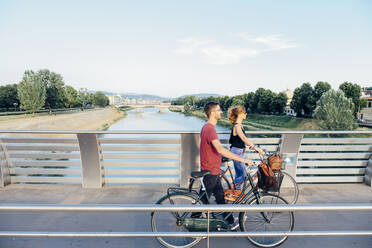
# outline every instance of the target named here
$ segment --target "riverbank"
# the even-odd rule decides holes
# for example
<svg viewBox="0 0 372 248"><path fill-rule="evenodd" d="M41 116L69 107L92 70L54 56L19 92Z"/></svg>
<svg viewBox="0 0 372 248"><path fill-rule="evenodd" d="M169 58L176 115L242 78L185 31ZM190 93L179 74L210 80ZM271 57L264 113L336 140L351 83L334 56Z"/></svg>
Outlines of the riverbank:
<svg viewBox="0 0 372 248"><path fill-rule="evenodd" d="M74 130L105 130L111 125L125 116L125 112L119 110L115 108L105 108L99 109L88 110L57 115L53 115L33 116L29 114L25 115L9 116L0 116L0 129L3 130Z"/></svg>
<svg viewBox="0 0 372 248"><path fill-rule="evenodd" d="M270 115L252 114L248 114L247 119L242 122L243 126L248 130L287 130L285 129L291 130L295 129L300 130L318 130L320 129L315 119L297 118L291 116L281 115ZM228 119L226 111L224 112L222 118L217 124L224 127L231 128L232 125ZM197 117L204 120L208 120L207 119L203 111L199 110L195 110L185 114Z"/></svg>

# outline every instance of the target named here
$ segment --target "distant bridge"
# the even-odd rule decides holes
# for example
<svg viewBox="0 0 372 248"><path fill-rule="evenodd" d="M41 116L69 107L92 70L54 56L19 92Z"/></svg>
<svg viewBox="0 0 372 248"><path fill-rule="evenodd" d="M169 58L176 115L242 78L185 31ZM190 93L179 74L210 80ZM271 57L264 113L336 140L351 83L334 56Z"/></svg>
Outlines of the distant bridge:
<svg viewBox="0 0 372 248"><path fill-rule="evenodd" d="M169 103L166 103L162 104L124 104L114 105L117 107L128 107L136 109L137 112L141 112L141 109L149 107L158 108L160 113L164 113L166 111L164 110L168 108L172 105ZM183 110L183 106L179 106L182 107Z"/></svg>

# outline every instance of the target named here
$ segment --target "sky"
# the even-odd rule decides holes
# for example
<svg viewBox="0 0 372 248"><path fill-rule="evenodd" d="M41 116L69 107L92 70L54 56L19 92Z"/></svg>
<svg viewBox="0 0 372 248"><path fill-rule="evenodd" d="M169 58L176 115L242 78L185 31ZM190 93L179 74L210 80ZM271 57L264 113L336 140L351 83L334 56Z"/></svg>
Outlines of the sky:
<svg viewBox="0 0 372 248"><path fill-rule="evenodd" d="M122 93L152 94L167 97L176 97L187 94L212 93L231 96L255 91L260 87L278 92L299 87L302 83L309 82L313 85L319 81L328 81L335 90L345 81L356 83L363 87L372 86L372 1L368 0L316 0L308 1L286 0L248 1L192 0L80 1L0 0L0 85L19 83L25 70L48 69L62 75L65 83L77 89L82 88Z"/></svg>

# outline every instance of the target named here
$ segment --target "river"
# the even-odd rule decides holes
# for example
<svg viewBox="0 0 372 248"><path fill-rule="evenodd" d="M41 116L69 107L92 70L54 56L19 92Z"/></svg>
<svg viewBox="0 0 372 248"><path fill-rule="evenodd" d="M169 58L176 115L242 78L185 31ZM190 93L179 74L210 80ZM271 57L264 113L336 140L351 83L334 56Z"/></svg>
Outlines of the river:
<svg viewBox="0 0 372 248"><path fill-rule="evenodd" d="M196 117L192 116L185 116L184 114L176 112L172 112L167 109L163 113L159 113L159 110L156 108L143 108L140 113L135 110L127 111L127 116L119 121L110 126L107 130L110 131L115 131L119 130L128 131L181 131L200 132L201 128L205 123L205 121ZM216 126L217 132L222 131L230 131L226 128L221 126Z"/></svg>

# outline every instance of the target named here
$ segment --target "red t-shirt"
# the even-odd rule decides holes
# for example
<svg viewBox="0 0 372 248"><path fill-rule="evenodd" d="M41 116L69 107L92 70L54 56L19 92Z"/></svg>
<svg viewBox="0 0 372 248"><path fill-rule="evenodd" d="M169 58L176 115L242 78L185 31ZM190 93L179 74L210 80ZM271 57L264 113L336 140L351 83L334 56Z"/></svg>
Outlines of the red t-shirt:
<svg viewBox="0 0 372 248"><path fill-rule="evenodd" d="M221 160L222 156L219 154L215 148L212 143L213 140L218 139L218 136L216 132L215 128L212 124L208 123L206 123L203 127L200 134L201 141L200 144L200 156L201 170L210 170L212 175L216 175L220 173Z"/></svg>

